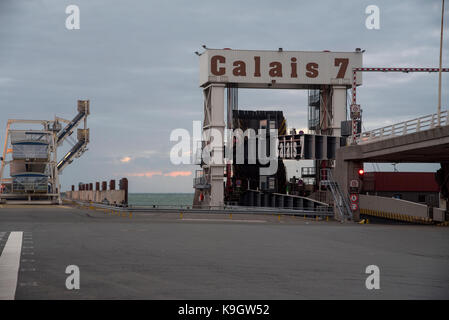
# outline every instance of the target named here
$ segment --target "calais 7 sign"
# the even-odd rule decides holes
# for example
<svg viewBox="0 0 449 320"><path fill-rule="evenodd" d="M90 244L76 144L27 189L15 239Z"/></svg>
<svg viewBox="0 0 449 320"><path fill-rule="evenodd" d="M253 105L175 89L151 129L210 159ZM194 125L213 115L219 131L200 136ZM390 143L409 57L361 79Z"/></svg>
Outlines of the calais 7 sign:
<svg viewBox="0 0 449 320"><path fill-rule="evenodd" d="M239 87L258 88L274 87L279 88L312 88L318 85L339 85L350 86L352 82L352 68L362 67L362 52L294 51L263 51L218 49L207 49L200 57L200 86L204 86L210 83L233 83ZM361 75L357 77L357 85L362 84Z"/></svg>

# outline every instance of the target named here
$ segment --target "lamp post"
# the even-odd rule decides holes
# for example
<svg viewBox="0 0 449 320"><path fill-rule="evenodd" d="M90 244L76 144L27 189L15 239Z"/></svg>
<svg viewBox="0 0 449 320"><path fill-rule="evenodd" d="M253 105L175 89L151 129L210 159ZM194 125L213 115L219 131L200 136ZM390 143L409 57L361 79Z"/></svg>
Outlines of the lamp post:
<svg viewBox="0 0 449 320"><path fill-rule="evenodd" d="M438 107L437 116L438 120L437 123L439 127L441 122L440 116L441 118L441 90L442 70L442 55L443 37L444 17L444 0L442 0L442 5L441 26L440 45L439 66L439 73L438 94Z"/></svg>

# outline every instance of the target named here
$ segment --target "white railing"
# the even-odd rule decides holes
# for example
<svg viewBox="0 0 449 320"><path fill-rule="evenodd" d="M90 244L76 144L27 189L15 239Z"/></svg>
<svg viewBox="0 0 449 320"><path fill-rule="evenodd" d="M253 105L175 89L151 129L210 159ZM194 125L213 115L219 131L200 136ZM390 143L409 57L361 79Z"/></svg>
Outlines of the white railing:
<svg viewBox="0 0 449 320"><path fill-rule="evenodd" d="M194 188L200 186L204 187L205 186L210 184L209 180L208 182L206 175L205 177L204 172L203 170L196 170L195 172L195 176L193 179L193 186Z"/></svg>
<svg viewBox="0 0 449 320"><path fill-rule="evenodd" d="M413 133L427 130L432 129L438 126L438 114L432 114L410 120L402 122L376 129L364 132L356 136L357 144L360 144L372 142L383 139L395 137ZM448 113L446 110L441 112L440 117L440 126L444 126L449 125L448 118Z"/></svg>

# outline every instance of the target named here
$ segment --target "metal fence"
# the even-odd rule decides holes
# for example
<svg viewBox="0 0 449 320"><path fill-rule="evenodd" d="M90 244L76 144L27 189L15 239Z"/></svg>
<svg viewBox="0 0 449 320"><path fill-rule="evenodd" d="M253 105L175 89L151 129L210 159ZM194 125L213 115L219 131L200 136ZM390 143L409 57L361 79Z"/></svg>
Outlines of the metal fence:
<svg viewBox="0 0 449 320"><path fill-rule="evenodd" d="M95 208L106 209L111 209L119 211L149 213L179 213L212 214L258 214L279 215L277 214L295 216L318 217L332 217L334 214L332 207L319 207L314 209L308 208L287 208L261 207L239 206L210 206L198 208L193 206L165 205L135 206L131 205L127 207L114 206L78 201L72 201L80 205L91 206Z"/></svg>
<svg viewBox="0 0 449 320"><path fill-rule="evenodd" d="M13 177L13 192L21 192L42 193L46 193L48 190L48 177Z"/></svg>

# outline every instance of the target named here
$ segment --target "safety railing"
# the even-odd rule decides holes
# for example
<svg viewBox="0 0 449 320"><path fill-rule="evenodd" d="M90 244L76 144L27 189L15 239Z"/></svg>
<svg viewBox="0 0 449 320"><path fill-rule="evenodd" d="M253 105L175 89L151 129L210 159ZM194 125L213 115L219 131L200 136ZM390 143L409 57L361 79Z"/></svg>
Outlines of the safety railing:
<svg viewBox="0 0 449 320"><path fill-rule="evenodd" d="M314 167L302 167L301 170L301 177L306 177L315 176L316 174L316 168Z"/></svg>
<svg viewBox="0 0 449 320"><path fill-rule="evenodd" d="M209 186L210 184L205 175L203 170L196 170L195 172L195 176L193 179L193 187L196 188L205 188Z"/></svg>
<svg viewBox="0 0 449 320"><path fill-rule="evenodd" d="M13 177L13 192L23 192L42 193L46 193L48 190L48 177Z"/></svg>
<svg viewBox="0 0 449 320"><path fill-rule="evenodd" d="M329 187L334 200L334 203L337 209L343 222L347 219L352 220L353 217L347 193L341 189L337 182L333 178L331 169L327 168L323 168L325 169L320 169L321 183L323 185Z"/></svg>
<svg viewBox="0 0 449 320"><path fill-rule="evenodd" d="M135 213L141 212L142 213L189 213L222 214L260 214L275 215L280 214L285 215L315 217L332 217L334 212L332 207L302 208L280 208L268 207L246 206L231 206L227 205L221 206L208 206L196 207L192 205L158 205L158 204L142 206L132 205L126 206L116 206L89 202L76 200L72 200L66 199L81 206L104 209L113 209L119 211L123 211Z"/></svg>
<svg viewBox="0 0 449 320"><path fill-rule="evenodd" d="M432 114L390 125L380 128L364 132L356 136L356 140L358 144L367 143L389 138L395 137L427 130L432 129L438 126L438 114ZM440 113L440 126L444 126L449 125L448 116L448 112L445 110Z"/></svg>

